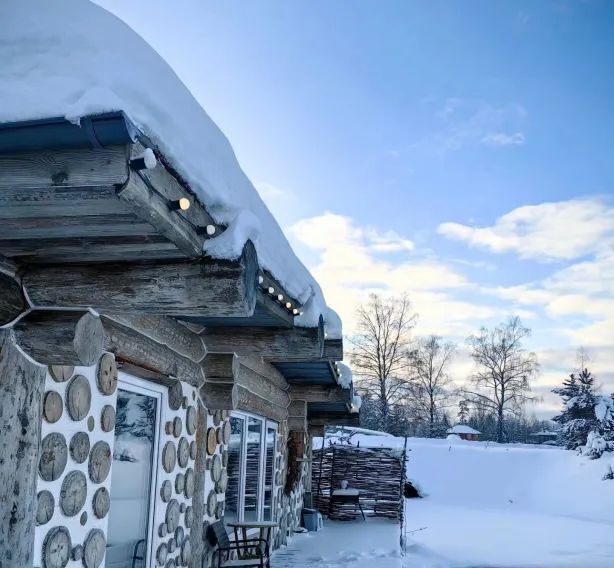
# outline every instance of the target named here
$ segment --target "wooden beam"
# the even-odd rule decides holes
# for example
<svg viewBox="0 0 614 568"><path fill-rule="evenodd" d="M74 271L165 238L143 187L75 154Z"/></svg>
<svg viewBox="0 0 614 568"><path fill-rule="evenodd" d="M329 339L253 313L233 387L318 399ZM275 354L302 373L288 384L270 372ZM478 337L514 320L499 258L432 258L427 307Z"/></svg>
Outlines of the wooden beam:
<svg viewBox="0 0 614 568"><path fill-rule="evenodd" d="M0 192L0 218L5 219L40 218L51 218L65 216L73 216L77 217L122 214L126 213L126 205L118 199L114 187L110 186L98 187L77 187L52 186L43 188L3 188Z"/></svg>
<svg viewBox="0 0 614 568"><path fill-rule="evenodd" d="M13 327L17 343L24 352L37 362L46 365L75 365L89 366L95 364L102 354L104 338L103 328L99 317L87 311L33 310L15 323Z"/></svg>
<svg viewBox="0 0 614 568"><path fill-rule="evenodd" d="M153 255L157 259L170 257L175 258L186 258L176 246L161 235L136 235L138 236L106 237L88 237L35 239L8 239L0 241L0 250L7 256L18 259L25 264L75 263L82 261L91 263L101 259L107 262L125 262L129 259L141 261Z"/></svg>
<svg viewBox="0 0 614 568"><path fill-rule="evenodd" d="M207 408L211 410L233 410L237 408L239 395L236 383L236 376L239 364L238 359L233 353L208 353L203 361L202 366L206 380L200 390L200 395Z"/></svg>
<svg viewBox="0 0 614 568"><path fill-rule="evenodd" d="M27 309L28 305L23 293L21 283L16 274L16 267L7 259L0 258L0 326L5 325L11 322Z"/></svg>
<svg viewBox="0 0 614 568"><path fill-rule="evenodd" d="M156 230L148 223L142 221L132 213L125 214L77 216L32 217L3 219L0 224L0 240L27 240L70 238L81 238L158 235Z"/></svg>
<svg viewBox="0 0 614 568"><path fill-rule="evenodd" d="M271 317L275 318L278 322L279 327L292 328L294 324L294 316L283 306L279 302L275 300L268 294L259 289L258 292L258 300L260 307L270 314Z"/></svg>
<svg viewBox="0 0 614 568"><path fill-rule="evenodd" d="M9 155L0 155L0 190L25 188L66 187L94 187L120 185L124 184L128 178L128 147L123 145L95 149L85 148L26 152Z"/></svg>
<svg viewBox="0 0 614 568"><path fill-rule="evenodd" d="M343 403L350 404L352 401L352 389L344 389L338 386L330 387L322 385L304 384L292 384L290 394L292 400L301 400L310 403Z"/></svg>
<svg viewBox="0 0 614 568"><path fill-rule="evenodd" d="M288 415L288 411L287 407L279 406L273 403L265 397L257 395L245 387L240 385L236 385L238 393L238 398L237 409L242 410L260 415L275 421L280 422L287 419Z"/></svg>
<svg viewBox="0 0 614 568"><path fill-rule="evenodd" d="M9 330L0 330L0 433L0 508L2 519L0 523L0 566L33 566L37 487L42 405L46 369L27 359L15 344L13 332Z"/></svg>
<svg viewBox="0 0 614 568"><path fill-rule="evenodd" d="M131 171L129 182L118 191L117 196L129 205L135 214L155 227L159 233L163 235L176 245L181 251L189 257L197 258L202 256L204 237L198 234L193 226L181 215L169 208L169 201L166 200L156 191L137 172Z"/></svg>
<svg viewBox="0 0 614 568"><path fill-rule="evenodd" d="M323 358L327 360L334 361L341 361L344 359L343 344L343 339L325 339L324 344L324 351Z"/></svg>
<svg viewBox="0 0 614 568"><path fill-rule="evenodd" d="M297 327L290 329L274 328L237 327L235 328L212 328L206 329L202 336L205 342L207 349L213 352L232 352L242 355L257 354L267 361L281 361L294 362L322 360L324 343L322 328L305 328Z"/></svg>
<svg viewBox="0 0 614 568"><path fill-rule="evenodd" d="M32 303L37 306L91 307L101 312L162 314L174 316L189 315L201 315L205 317L247 317L252 315L255 309L258 263L253 243L248 242L239 261L226 261L207 258L196 261L158 263L137 265L129 263L56 266L32 266L23 274L23 284Z"/></svg>
<svg viewBox="0 0 614 568"><path fill-rule="evenodd" d="M201 365L181 355L170 348L139 332L115 321L102 314L101 319L105 337L104 346L107 351L114 353L118 362L125 362L147 370L184 381L196 387L200 387L204 381L204 374Z"/></svg>
<svg viewBox="0 0 614 568"><path fill-rule="evenodd" d="M209 214L190 189L184 186L169 170L165 165L162 158L153 169L146 169L138 171L138 175L151 187L167 201L174 201L184 197L190 199L191 205L187 211L177 211L177 213L192 225L198 227L204 227L211 225L216 226L216 233L212 236L218 236L218 230L221 234L221 229ZM142 154L145 149L139 142L132 145L131 154L134 157Z"/></svg>
<svg viewBox="0 0 614 568"><path fill-rule="evenodd" d="M165 345L177 353L198 363L204 359L206 352L202 338L172 318L159 315L112 313L104 313L105 317L127 327L131 328L161 344Z"/></svg>
<svg viewBox="0 0 614 568"><path fill-rule="evenodd" d="M311 437L324 437L324 434L325 426L321 425L313 425L309 424L308 427L308 435Z"/></svg>
<svg viewBox="0 0 614 568"><path fill-rule="evenodd" d="M288 392L288 386L285 380L277 370L269 364L261 362L258 366L252 361L240 358L238 367L236 373L236 383L253 394L265 399L272 405L286 409L290 403L290 398Z"/></svg>
<svg viewBox="0 0 614 568"><path fill-rule="evenodd" d="M288 407L288 430L291 431L307 432L308 423L307 420L307 403L303 400L293 400Z"/></svg>
<svg viewBox="0 0 614 568"><path fill-rule="evenodd" d="M350 413L342 415L336 414L328 414L324 413L320 415L310 416L308 419L309 427L328 426L360 426L359 414L350 414Z"/></svg>

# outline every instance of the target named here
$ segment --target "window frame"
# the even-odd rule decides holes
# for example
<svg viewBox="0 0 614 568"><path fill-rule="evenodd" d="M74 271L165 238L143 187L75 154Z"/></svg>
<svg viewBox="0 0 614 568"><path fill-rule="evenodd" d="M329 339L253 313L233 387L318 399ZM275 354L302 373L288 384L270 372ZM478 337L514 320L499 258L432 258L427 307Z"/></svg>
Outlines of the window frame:
<svg viewBox="0 0 614 568"><path fill-rule="evenodd" d="M264 517L264 504L266 473L266 440L267 432L270 428L275 431L273 450L272 478L271 501L271 520L274 520L275 514L275 493L272 488L275 486L276 468L276 449L279 427L279 423L262 416L240 410L242 411L231 411L231 418L236 418L243 422L241 446L241 450L240 477L238 485L237 506L237 522L244 522L245 508L245 485L247 461L248 422L250 418L260 421L262 425L260 436L260 447L258 479L258 487L257 522L262 522Z"/></svg>
<svg viewBox="0 0 614 568"><path fill-rule="evenodd" d="M152 460L148 516L146 556L145 566L153 565L154 555L153 548L155 536L154 530L156 510L158 479L159 477L160 443L162 423L162 406L165 401L168 391L167 387L155 384L119 371L118 378L117 389L154 398L156 401L156 411L153 446L152 453Z"/></svg>

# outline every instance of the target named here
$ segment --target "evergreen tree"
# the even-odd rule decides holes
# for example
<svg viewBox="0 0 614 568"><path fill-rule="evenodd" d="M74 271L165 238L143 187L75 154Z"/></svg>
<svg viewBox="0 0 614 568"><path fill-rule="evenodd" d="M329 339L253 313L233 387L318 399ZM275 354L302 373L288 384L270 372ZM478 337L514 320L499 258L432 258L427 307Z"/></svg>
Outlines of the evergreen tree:
<svg viewBox="0 0 614 568"><path fill-rule="evenodd" d="M598 429L598 421L595 414L595 409L597 402L597 398L595 389L594 378L587 368L577 374L573 373L563 382L563 386L552 391L563 398L563 412L552 419L560 425L559 436L560 443L568 449L574 449L586 445L589 433Z"/></svg>
<svg viewBox="0 0 614 568"><path fill-rule="evenodd" d="M460 424L465 424L469 418L469 404L467 400L460 400L459 404L458 419Z"/></svg>

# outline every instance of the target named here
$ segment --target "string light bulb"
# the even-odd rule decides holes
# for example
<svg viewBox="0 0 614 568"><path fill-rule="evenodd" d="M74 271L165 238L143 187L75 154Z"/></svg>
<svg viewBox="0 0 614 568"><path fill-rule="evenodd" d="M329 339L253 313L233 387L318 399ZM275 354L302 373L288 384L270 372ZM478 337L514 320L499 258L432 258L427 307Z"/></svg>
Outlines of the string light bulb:
<svg viewBox="0 0 614 568"><path fill-rule="evenodd" d="M279 302L283 301L284 297L283 294L278 294L277 298Z"/></svg>
<svg viewBox="0 0 614 568"><path fill-rule="evenodd" d="M265 278L261 275L259 275L258 278L258 283L261 284L263 283L264 279Z"/></svg>
<svg viewBox="0 0 614 568"><path fill-rule="evenodd" d="M286 308L290 310L292 307L292 306L291 302L288 302L285 304Z"/></svg>
<svg viewBox="0 0 614 568"><path fill-rule="evenodd" d="M216 229L215 225L210 224L206 226L206 231L207 235L212 236L216 233Z"/></svg>
<svg viewBox="0 0 614 568"><path fill-rule="evenodd" d="M300 314L299 313L299 310L296 308L293 309L293 314L296 315Z"/></svg>
<svg viewBox="0 0 614 568"><path fill-rule="evenodd" d="M130 160L130 166L134 171L139 171L147 169L153 169L157 166L157 161L154 153L152 149L147 148L138 156Z"/></svg>
<svg viewBox="0 0 614 568"><path fill-rule="evenodd" d="M187 211L190 207L191 203L189 199L185 197L183 197L178 200L172 201L168 203L169 209L175 211L179 210L183 211Z"/></svg>
<svg viewBox="0 0 614 568"><path fill-rule="evenodd" d="M273 295L275 291L273 287L271 285L268 289L268 293L272 295Z"/></svg>

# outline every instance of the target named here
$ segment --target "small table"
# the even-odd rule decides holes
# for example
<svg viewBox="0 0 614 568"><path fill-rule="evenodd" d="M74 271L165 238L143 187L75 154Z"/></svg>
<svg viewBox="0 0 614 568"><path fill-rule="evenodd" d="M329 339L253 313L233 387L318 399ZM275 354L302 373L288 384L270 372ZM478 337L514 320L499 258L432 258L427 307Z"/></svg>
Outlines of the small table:
<svg viewBox="0 0 614 568"><path fill-rule="evenodd" d="M341 489L333 490L330 500L330 512L329 517L334 519L334 512L333 508L335 504L341 505L350 504L354 505L354 514L358 508L359 509L363 519L366 520L360 501L360 491L356 489L347 488L349 489ZM340 512L339 520L344 520L348 518Z"/></svg>
<svg viewBox="0 0 614 568"><path fill-rule="evenodd" d="M279 527L279 523L271 521L245 521L241 522L235 521L237 522L227 522L227 526L232 527L234 531L235 542L248 540L248 531L252 529L259 529L259 538L265 541L268 548L270 545L270 540L273 528ZM248 555L248 551L246 548L244 555ZM240 531L243 534L241 539L239 535Z"/></svg>

